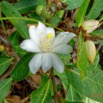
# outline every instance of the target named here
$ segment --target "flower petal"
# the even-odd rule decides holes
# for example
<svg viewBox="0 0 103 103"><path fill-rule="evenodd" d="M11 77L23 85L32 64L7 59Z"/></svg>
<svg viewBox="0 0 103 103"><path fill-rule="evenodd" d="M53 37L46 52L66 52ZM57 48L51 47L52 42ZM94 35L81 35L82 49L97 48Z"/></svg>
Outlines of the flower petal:
<svg viewBox="0 0 103 103"><path fill-rule="evenodd" d="M43 56L42 64L42 68L43 72L47 72L52 66L51 53L44 53Z"/></svg>
<svg viewBox="0 0 103 103"><path fill-rule="evenodd" d="M74 33L65 32L61 32L55 39L53 45L54 46L68 43L75 35Z"/></svg>
<svg viewBox="0 0 103 103"><path fill-rule="evenodd" d="M47 26L46 31L47 36L48 34L52 34L53 38L55 38L55 32L53 28L49 27L48 28Z"/></svg>
<svg viewBox="0 0 103 103"><path fill-rule="evenodd" d="M41 51L37 45L32 41L34 40L28 39L27 39L23 41L20 45L21 48L27 51L32 52L41 52Z"/></svg>
<svg viewBox="0 0 103 103"><path fill-rule="evenodd" d="M37 54L33 57L29 63L29 67L31 72L34 74L38 71L42 64L42 53L39 53Z"/></svg>
<svg viewBox="0 0 103 103"><path fill-rule="evenodd" d="M56 53L67 54L72 52L72 47L71 46L66 44L64 44L56 46L51 50Z"/></svg>
<svg viewBox="0 0 103 103"><path fill-rule="evenodd" d="M62 61L56 54L53 53L51 54L52 58L53 68L57 70L59 73L63 73L64 69L64 63Z"/></svg>
<svg viewBox="0 0 103 103"><path fill-rule="evenodd" d="M39 34L37 34L36 27L32 25L31 27L30 25L29 32L30 37L38 46L39 42Z"/></svg>
<svg viewBox="0 0 103 103"><path fill-rule="evenodd" d="M43 23L39 22L38 21L37 31L40 36L42 36L46 35L46 27Z"/></svg>

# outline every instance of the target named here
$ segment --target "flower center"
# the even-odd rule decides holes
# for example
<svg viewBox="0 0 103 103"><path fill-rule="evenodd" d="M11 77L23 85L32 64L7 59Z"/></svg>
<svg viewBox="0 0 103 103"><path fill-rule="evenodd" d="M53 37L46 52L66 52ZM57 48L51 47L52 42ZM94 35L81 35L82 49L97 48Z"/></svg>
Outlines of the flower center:
<svg viewBox="0 0 103 103"><path fill-rule="evenodd" d="M51 44L53 36L52 33L51 33L47 34L47 36L45 38L41 38L40 43L40 47L43 52L49 52L51 49Z"/></svg>

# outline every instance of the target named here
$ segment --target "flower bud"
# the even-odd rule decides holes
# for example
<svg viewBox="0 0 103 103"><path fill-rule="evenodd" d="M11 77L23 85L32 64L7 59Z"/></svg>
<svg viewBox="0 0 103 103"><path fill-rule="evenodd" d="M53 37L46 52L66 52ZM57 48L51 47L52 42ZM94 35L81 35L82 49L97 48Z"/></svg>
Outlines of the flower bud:
<svg viewBox="0 0 103 103"><path fill-rule="evenodd" d="M41 15L42 16L46 19L50 19L53 15L53 14L47 7L43 7Z"/></svg>
<svg viewBox="0 0 103 103"><path fill-rule="evenodd" d="M85 42L85 46L86 48L88 61L91 63L93 63L96 55L96 48L94 42L90 40L88 40Z"/></svg>
<svg viewBox="0 0 103 103"><path fill-rule="evenodd" d="M4 46L2 45L0 45L0 51L4 51Z"/></svg>
<svg viewBox="0 0 103 103"><path fill-rule="evenodd" d="M81 26L82 26L83 29L87 31L87 33L91 33L93 31L97 28L98 28L99 24L99 21L97 20L88 20L84 22L83 22Z"/></svg>
<svg viewBox="0 0 103 103"><path fill-rule="evenodd" d="M43 7L42 5L38 5L36 8L36 12L38 15L42 15L41 14Z"/></svg>

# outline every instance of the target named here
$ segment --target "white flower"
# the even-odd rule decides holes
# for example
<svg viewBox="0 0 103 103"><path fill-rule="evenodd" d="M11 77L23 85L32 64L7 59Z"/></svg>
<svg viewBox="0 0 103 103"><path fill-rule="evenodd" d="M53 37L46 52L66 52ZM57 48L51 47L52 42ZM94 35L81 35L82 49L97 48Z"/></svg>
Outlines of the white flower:
<svg viewBox="0 0 103 103"><path fill-rule="evenodd" d="M52 67L58 71L60 73L62 73L64 69L64 65L60 58L55 54L57 53L66 54L72 51L72 47L66 44L75 36L75 34L67 32L62 32L56 37L55 38L55 33L54 29L50 27L46 27L45 25L40 22L39 23L37 27L36 27L32 25L29 29L30 39L24 40L21 44L20 46L21 48L30 52L36 52L38 53L34 55L34 56L29 63L29 67L31 72L34 74L38 71L39 68L42 67L43 72L46 72Z"/></svg>

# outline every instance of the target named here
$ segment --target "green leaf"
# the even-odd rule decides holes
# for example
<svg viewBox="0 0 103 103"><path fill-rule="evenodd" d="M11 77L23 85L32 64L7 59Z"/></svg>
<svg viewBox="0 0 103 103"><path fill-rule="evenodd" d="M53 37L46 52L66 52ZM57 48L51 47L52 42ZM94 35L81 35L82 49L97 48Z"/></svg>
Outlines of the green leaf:
<svg viewBox="0 0 103 103"><path fill-rule="evenodd" d="M13 70L11 74L11 78L12 76L13 80L20 81L24 79L27 75L29 71L29 69L28 64L30 60L34 54L33 53L29 53L25 55L24 55L16 65Z"/></svg>
<svg viewBox="0 0 103 103"><path fill-rule="evenodd" d="M46 6L46 0L38 0L38 5L41 5Z"/></svg>
<svg viewBox="0 0 103 103"><path fill-rule="evenodd" d="M93 63L89 63L88 61L88 70L91 71L95 71L97 68L99 63L100 57L98 52Z"/></svg>
<svg viewBox="0 0 103 103"><path fill-rule="evenodd" d="M88 20L91 19L95 19L99 16L101 11L103 11L103 0L94 0L94 1L93 5L88 14L86 19Z"/></svg>
<svg viewBox="0 0 103 103"><path fill-rule="evenodd" d="M66 73L69 75L67 75L71 84L78 92L79 93L80 93L85 96L97 101L101 102L102 103L103 101L102 94L103 96L103 71L99 69L95 69L97 70L94 72L89 72L89 74L86 78L82 80L80 79L80 75L77 70L72 70ZM81 89L81 93L80 91Z"/></svg>
<svg viewBox="0 0 103 103"><path fill-rule="evenodd" d="M67 10L72 10L76 8L80 7L83 1L84 0L66 0L66 2L64 2L68 5L66 9Z"/></svg>
<svg viewBox="0 0 103 103"><path fill-rule="evenodd" d="M57 26L61 21L62 20L58 14L59 10L52 18L50 22L50 24L54 25L52 26Z"/></svg>
<svg viewBox="0 0 103 103"><path fill-rule="evenodd" d="M97 70L97 71L90 73L90 75L88 77L83 80L82 85L83 83L83 89L84 87L83 91L84 95L94 100L98 101L102 103L103 101L103 97L102 99L103 95L103 71L98 69Z"/></svg>
<svg viewBox="0 0 103 103"><path fill-rule="evenodd" d="M79 74L77 69L75 68L73 68L74 72L71 71L73 70L66 70L66 74L69 82L75 89L79 94L82 94L83 91L82 92L82 88L83 90L81 81L80 77L80 74Z"/></svg>
<svg viewBox="0 0 103 103"><path fill-rule="evenodd" d="M77 26L81 26L81 25L83 21L88 7L90 0L84 0L82 4L78 10L78 11L76 15L76 23L79 25Z"/></svg>
<svg viewBox="0 0 103 103"><path fill-rule="evenodd" d="M21 48L20 49L20 45L18 45L14 47L14 51L21 57L25 55L27 52L28 51L26 51Z"/></svg>
<svg viewBox="0 0 103 103"><path fill-rule="evenodd" d="M19 45L19 37L18 32L14 32L8 37L10 38L8 38L13 47L16 47L14 46Z"/></svg>
<svg viewBox="0 0 103 103"><path fill-rule="evenodd" d="M67 93L66 97L66 101L71 102L82 102L83 97L82 96L82 95L77 92L75 88L71 85L70 86Z"/></svg>
<svg viewBox="0 0 103 103"><path fill-rule="evenodd" d="M31 101L30 103L51 103L48 101L50 89L51 85L51 81L49 79L46 84L33 92L32 92L30 97ZM37 97L38 97L38 98L37 99Z"/></svg>
<svg viewBox="0 0 103 103"><path fill-rule="evenodd" d="M22 13L26 13L32 11L33 11L38 3L38 0L29 0L31 1L27 0L21 0L15 4L15 7L20 13L24 14Z"/></svg>
<svg viewBox="0 0 103 103"><path fill-rule="evenodd" d="M7 70L10 65L10 63L12 59L7 57L0 57L0 76Z"/></svg>
<svg viewBox="0 0 103 103"><path fill-rule="evenodd" d="M11 43L14 50L20 57L24 56L27 52L21 48L20 47L19 40L19 36L17 31L15 32L14 32L10 35L8 39L9 39L10 43Z"/></svg>
<svg viewBox="0 0 103 103"><path fill-rule="evenodd" d="M5 16L10 17L23 17L21 15L16 9L13 5L7 2L4 1L1 3L2 11L5 15ZM28 36L29 32L28 34L28 29L26 24L23 20L13 19L9 21L15 26L17 30L20 34L20 36L21 36L25 39L29 38L29 34Z"/></svg>
<svg viewBox="0 0 103 103"><path fill-rule="evenodd" d="M60 78L62 82L64 87L65 87L67 90L69 86L69 82L66 74L66 71L62 73L57 73L59 72L55 71L55 75L56 75Z"/></svg>
<svg viewBox="0 0 103 103"><path fill-rule="evenodd" d="M0 103L2 103L2 102L7 95L9 91L11 86L12 80L13 79L9 78L7 79L1 80L0 83Z"/></svg>
<svg viewBox="0 0 103 103"><path fill-rule="evenodd" d="M77 56L77 66L80 71L80 74L82 78L86 77L87 73L87 68L88 64L87 66L88 62L87 57L86 50L83 38L82 39L82 35L80 32L79 38L79 42Z"/></svg>

